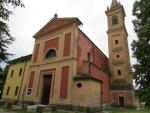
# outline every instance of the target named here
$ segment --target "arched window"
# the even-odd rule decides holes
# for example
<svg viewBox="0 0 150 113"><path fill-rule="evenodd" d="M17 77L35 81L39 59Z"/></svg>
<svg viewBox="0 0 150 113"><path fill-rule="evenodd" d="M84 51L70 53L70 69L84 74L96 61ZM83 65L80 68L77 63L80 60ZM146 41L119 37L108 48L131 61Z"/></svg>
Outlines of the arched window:
<svg viewBox="0 0 150 113"><path fill-rule="evenodd" d="M114 25L118 24L118 18L115 14L113 17L112 15L112 25Z"/></svg>
<svg viewBox="0 0 150 113"><path fill-rule="evenodd" d="M53 49L51 49L46 53L45 58L51 58L56 57L56 51Z"/></svg>
<svg viewBox="0 0 150 113"><path fill-rule="evenodd" d="M89 52L87 55L87 59L90 63L90 61L91 57L90 59L91 56Z"/></svg>

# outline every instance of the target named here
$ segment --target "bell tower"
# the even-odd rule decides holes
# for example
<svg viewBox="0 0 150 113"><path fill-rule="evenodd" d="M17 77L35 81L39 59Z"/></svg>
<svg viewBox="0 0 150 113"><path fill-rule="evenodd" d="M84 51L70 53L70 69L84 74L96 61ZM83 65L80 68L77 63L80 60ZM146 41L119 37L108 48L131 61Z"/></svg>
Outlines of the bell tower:
<svg viewBox="0 0 150 113"><path fill-rule="evenodd" d="M127 40L128 34L125 25L125 12L123 6L116 0L112 0L111 6L109 7L107 7L106 16L107 14L108 26L108 32L107 30L108 37L109 53L109 57L110 75L110 81L111 99L111 104L115 106L128 107L134 107L134 94L133 89L132 78L130 62L128 46L128 42Z"/></svg>

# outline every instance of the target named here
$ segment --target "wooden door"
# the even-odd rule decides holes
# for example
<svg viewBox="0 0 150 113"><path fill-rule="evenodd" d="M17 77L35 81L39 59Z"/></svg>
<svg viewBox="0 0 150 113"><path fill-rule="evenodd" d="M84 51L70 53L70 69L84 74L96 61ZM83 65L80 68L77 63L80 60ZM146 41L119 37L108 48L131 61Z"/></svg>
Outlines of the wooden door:
<svg viewBox="0 0 150 113"><path fill-rule="evenodd" d="M50 94L51 84L52 75L44 75L43 80L43 88L42 95L42 99L41 103L45 105L48 105L49 103Z"/></svg>
<svg viewBox="0 0 150 113"><path fill-rule="evenodd" d="M124 107L124 97L119 97L119 105L120 107Z"/></svg>

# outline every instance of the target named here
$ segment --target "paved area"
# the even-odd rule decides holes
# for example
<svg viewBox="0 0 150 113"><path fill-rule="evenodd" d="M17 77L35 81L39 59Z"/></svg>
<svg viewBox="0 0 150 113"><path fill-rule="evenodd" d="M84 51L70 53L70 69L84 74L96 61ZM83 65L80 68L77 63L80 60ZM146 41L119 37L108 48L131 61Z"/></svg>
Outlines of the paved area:
<svg viewBox="0 0 150 113"><path fill-rule="evenodd" d="M0 108L0 113L15 113L13 112L7 112L1 109Z"/></svg>

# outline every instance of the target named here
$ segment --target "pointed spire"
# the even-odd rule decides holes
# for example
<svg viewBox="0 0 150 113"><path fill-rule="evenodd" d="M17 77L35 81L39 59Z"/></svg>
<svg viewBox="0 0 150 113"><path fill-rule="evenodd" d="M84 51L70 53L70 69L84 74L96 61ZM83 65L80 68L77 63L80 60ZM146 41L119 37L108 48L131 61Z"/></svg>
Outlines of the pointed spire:
<svg viewBox="0 0 150 113"><path fill-rule="evenodd" d="M107 10L108 12L109 8L107 5Z"/></svg>
<svg viewBox="0 0 150 113"><path fill-rule="evenodd" d="M120 4L118 2L117 0L112 0L112 2L110 8L112 8Z"/></svg>

